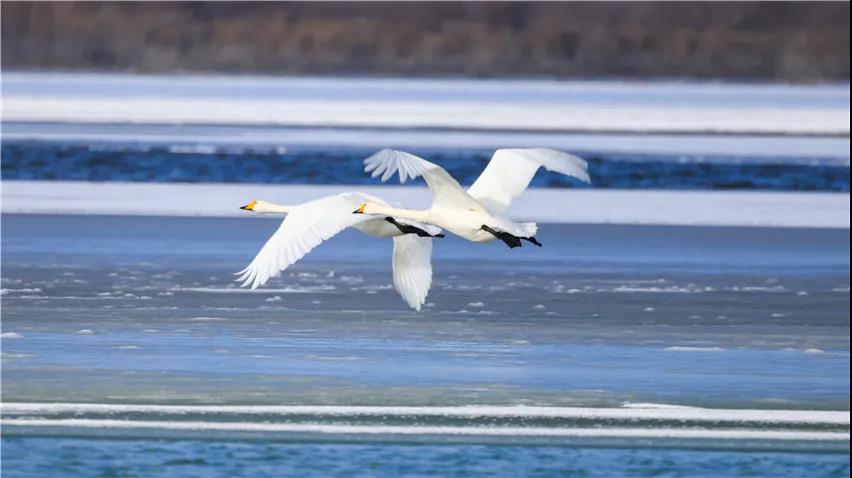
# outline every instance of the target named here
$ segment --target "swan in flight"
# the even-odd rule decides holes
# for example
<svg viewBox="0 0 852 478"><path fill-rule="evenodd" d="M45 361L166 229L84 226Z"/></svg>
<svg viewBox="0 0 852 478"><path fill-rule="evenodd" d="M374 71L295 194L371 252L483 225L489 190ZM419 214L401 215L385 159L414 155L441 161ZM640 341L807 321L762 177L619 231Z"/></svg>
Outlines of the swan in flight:
<svg viewBox="0 0 852 478"><path fill-rule="evenodd" d="M323 241L325 241L350 226L373 237L392 237L394 242L392 262L394 287L409 306L419 311L424 303L432 282L431 254L432 250L432 237L443 237L439 228L389 216L378 217L368 216L358 216L351 214L353 208L364 202L388 206L384 201L376 197L360 193L344 193L324 197L295 206L284 206L258 200L241 207L241 209L261 213L279 213L287 215L277 230L269 239L249 265L237 274L243 287L250 286L254 289L276 276L300 259Z"/></svg>
<svg viewBox="0 0 852 478"><path fill-rule="evenodd" d="M506 212L513 200L520 196L529 184L539 167L590 182L586 161L567 153L550 149L534 148L530 149L500 149L495 152L489 163L471 187L465 191L446 170L435 164L409 153L387 149L382 150L364 160L365 172L371 172L373 177L381 176L383 183L398 172L401 183L408 178L423 176L433 196L432 206L426 210L411 210L394 208L374 201L366 201L355 210L355 214L390 216L435 225L473 242L487 242L499 239L511 248L520 247L522 239L541 247L541 243L535 237L538 226L534 223L517 223L508 218Z"/></svg>

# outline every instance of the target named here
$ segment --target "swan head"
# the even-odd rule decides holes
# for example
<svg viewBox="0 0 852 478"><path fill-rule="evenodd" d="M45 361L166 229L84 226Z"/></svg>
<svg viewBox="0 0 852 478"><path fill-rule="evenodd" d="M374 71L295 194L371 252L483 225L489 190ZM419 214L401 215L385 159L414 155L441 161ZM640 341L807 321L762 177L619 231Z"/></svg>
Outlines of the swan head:
<svg viewBox="0 0 852 478"><path fill-rule="evenodd" d="M274 212L281 212L279 207L271 203L261 200L255 200L245 205L240 207L240 209L250 211L261 213Z"/></svg>
<svg viewBox="0 0 852 478"><path fill-rule="evenodd" d="M255 200L239 208L243 210L254 211L256 206L258 205L258 201Z"/></svg>
<svg viewBox="0 0 852 478"><path fill-rule="evenodd" d="M376 205L368 202L364 202L357 209L353 211L353 214L379 214L379 211L376 210Z"/></svg>

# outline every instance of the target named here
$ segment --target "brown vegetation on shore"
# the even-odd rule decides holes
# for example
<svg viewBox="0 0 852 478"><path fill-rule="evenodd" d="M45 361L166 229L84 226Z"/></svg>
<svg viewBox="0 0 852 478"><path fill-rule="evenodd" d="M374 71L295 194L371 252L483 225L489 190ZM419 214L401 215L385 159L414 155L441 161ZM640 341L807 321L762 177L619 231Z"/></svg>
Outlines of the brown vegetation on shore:
<svg viewBox="0 0 852 478"><path fill-rule="evenodd" d="M2 7L2 60L4 68L170 72L179 71L236 73L493 76L764 79L790 81L849 80L849 3L778 2L686 3L671 2L585 3L494 2L422 3L325 2L321 3L221 2L3 2Z"/></svg>

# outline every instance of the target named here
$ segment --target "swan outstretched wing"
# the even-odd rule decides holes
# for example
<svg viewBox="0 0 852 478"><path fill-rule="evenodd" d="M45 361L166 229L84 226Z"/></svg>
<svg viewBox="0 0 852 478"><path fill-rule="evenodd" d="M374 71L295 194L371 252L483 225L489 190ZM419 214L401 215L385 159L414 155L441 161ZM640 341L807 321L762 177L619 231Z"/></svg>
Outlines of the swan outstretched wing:
<svg viewBox="0 0 852 478"><path fill-rule="evenodd" d="M322 242L337 234L346 228L375 218L369 216L352 214L352 210L364 201L364 196L356 193L347 193L325 197L308 202L294 208L282 222L278 229L269 239L249 265L243 270L237 273L243 286L250 286L254 289L262 285L296 262Z"/></svg>
<svg viewBox="0 0 852 478"><path fill-rule="evenodd" d="M476 201L470 197L454 178L445 170L439 166L417 156L406 152L388 149L384 149L372 155L364 160L365 171L376 177L381 176L381 181L385 182L395 174L399 174L400 182L403 183L409 178L423 177L433 195L433 204L457 208L482 208Z"/></svg>
<svg viewBox="0 0 852 478"><path fill-rule="evenodd" d="M505 212L514 200L525 191L539 167L573 177L588 183L590 179L587 170L587 162L573 155L552 149L538 148L529 149L501 149L496 151L489 163L475 182L467 191L469 195L479 200L490 210L497 212Z"/></svg>
<svg viewBox="0 0 852 478"><path fill-rule="evenodd" d="M411 234L394 237L393 260L393 277L394 287L409 306L419 311L424 303L432 282L432 268L431 263L432 239L428 237L421 237Z"/></svg>

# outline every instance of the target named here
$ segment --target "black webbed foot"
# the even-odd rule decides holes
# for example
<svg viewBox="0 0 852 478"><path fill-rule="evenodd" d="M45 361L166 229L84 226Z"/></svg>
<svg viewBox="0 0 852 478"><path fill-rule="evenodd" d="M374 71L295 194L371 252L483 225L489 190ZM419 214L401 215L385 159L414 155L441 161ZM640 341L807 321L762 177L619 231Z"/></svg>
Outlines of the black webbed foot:
<svg viewBox="0 0 852 478"><path fill-rule="evenodd" d="M539 247L542 247L542 244L533 236L529 237L521 237L521 239L525 240Z"/></svg>
<svg viewBox="0 0 852 478"><path fill-rule="evenodd" d="M482 225L481 228L483 230L490 233L502 241L510 248L521 247L522 245L520 238L503 231L498 231L486 225Z"/></svg>
<svg viewBox="0 0 852 478"><path fill-rule="evenodd" d="M446 236L442 233L434 235L430 234L426 231L413 225L400 223L399 221L395 220L395 218L389 216L385 218L385 220L397 227L403 234L415 234L419 237L429 237L442 238Z"/></svg>

